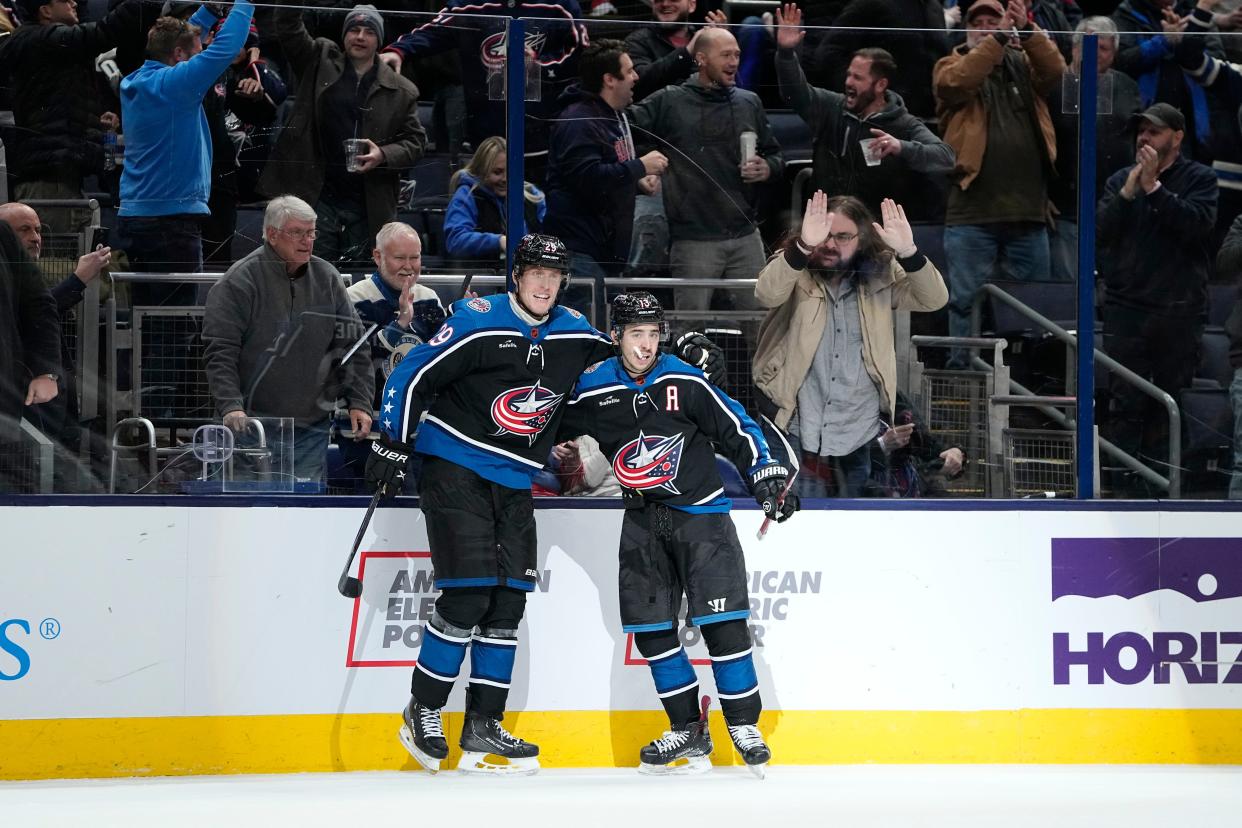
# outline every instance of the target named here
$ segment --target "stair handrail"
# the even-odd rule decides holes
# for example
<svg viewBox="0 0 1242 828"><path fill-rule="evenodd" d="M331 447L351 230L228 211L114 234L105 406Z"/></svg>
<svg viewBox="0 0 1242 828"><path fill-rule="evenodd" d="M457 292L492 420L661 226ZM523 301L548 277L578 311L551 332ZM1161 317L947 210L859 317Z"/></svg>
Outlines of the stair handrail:
<svg viewBox="0 0 1242 828"><path fill-rule="evenodd" d="M1140 461L1104 439L1097 437L1099 446L1132 470L1136 470L1134 464L1140 465L1152 472L1155 478L1167 484L1169 496L1175 499L1180 497L1181 458L1181 417L1179 408L1173 397L1099 349L1092 347L1094 361L1163 405L1168 415L1169 423L1168 475L1167 479L1152 470ZM1075 350L1079 347L1077 336L1060 326L1017 298L993 284L984 284L976 295L972 308L972 330L977 334L981 327L981 308L985 296L992 296ZM1140 473L1144 478L1155 482L1151 476ZM1011 389L1017 385L1011 380ZM1026 388L1017 393L1025 393Z"/></svg>

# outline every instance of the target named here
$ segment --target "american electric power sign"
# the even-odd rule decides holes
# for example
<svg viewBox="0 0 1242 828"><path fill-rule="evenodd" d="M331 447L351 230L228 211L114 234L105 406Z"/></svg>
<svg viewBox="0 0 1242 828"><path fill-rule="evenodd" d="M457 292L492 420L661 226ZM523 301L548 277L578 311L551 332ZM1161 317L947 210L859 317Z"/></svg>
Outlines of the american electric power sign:
<svg viewBox="0 0 1242 828"><path fill-rule="evenodd" d="M1242 684L1242 538L1175 538L1137 537L1129 538L1050 538L1050 625L1040 634L1050 651L1050 675L1036 683L1046 686L1219 685ZM422 623L431 617L437 595L429 552L363 552L360 571L364 585L364 596L355 603L346 662L349 667L413 666L421 645ZM834 599L831 567L820 570L749 570L752 636L758 649L787 625L797 626L800 606ZM696 663L708 663L699 630L686 626L683 614L680 637ZM554 567L537 572L536 594L550 592L556 581ZM627 666L644 664L629 640L623 657ZM1030 594L1034 601L1048 601L1049 593L1040 589ZM382 611L367 614L366 605Z"/></svg>
<svg viewBox="0 0 1242 828"><path fill-rule="evenodd" d="M1051 596L1056 620L1066 619L1065 627L1054 627L1051 638L1054 685L1122 685L1183 683L1187 685L1242 684L1242 538L1183 538L1054 538L1051 542Z"/></svg>
<svg viewBox="0 0 1242 828"><path fill-rule="evenodd" d="M437 593L429 551L375 552L366 551L361 554L359 575L363 583L363 594L355 600L346 663L350 667L405 667L414 665L421 642L423 623L432 617ZM824 571L780 570L755 570L747 573L750 596L750 625L755 647L762 647L771 627L794 620L798 602L814 599L821 591L824 581ZM698 630L685 625L685 608L682 604L680 636L695 663L711 664ZM548 592L554 583L554 568L537 570L535 595ZM627 639L625 662L628 666L646 664ZM368 622L365 608L369 605L382 609Z"/></svg>

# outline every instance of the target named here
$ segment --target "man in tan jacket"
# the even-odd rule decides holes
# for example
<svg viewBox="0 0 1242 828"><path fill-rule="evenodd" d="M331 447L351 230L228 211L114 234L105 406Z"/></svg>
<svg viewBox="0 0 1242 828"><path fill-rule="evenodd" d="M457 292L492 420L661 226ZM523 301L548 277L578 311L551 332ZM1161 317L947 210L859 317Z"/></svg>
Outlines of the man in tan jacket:
<svg viewBox="0 0 1242 828"><path fill-rule="evenodd" d="M1050 259L1047 225L1050 217L1049 187L1056 157L1055 133L1044 97L1058 85L1066 66L1055 44L1029 20L1024 0L1009 0L1007 9L999 0L975 0L966 13L967 42L935 64L933 84L944 139L956 152L957 162L946 208L944 242L950 287L949 320L951 336L970 336L970 308L981 286L999 272L1012 279L1049 279ZM949 364L967 368L965 351L953 351Z"/></svg>
<svg viewBox="0 0 1242 828"><path fill-rule="evenodd" d="M871 473L872 449L891 451L908 442L912 426L888 427L897 395L893 310L934 311L944 306L949 295L939 270L916 249L911 228L902 207L888 198L881 205L883 224L876 223L862 202L848 196L831 198L819 191L808 201L800 232L761 272L754 292L759 303L772 310L761 327L753 368L754 381L775 410L774 423L789 433L796 450L816 461L812 470L839 470L842 496L858 496ZM822 493L803 488L808 496Z"/></svg>

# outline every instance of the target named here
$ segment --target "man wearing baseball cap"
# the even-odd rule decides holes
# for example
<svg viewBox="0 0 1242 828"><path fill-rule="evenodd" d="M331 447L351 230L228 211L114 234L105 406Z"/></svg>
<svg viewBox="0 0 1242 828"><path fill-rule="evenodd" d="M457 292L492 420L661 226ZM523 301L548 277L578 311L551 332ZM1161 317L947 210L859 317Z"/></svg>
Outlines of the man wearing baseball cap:
<svg viewBox="0 0 1242 828"><path fill-rule="evenodd" d="M294 194L315 207L318 216L316 254L328 261L369 259L375 234L385 224L396 219L401 172L421 159L427 138L417 115L418 89L375 57L384 39L384 21L374 5L359 4L342 18L342 45L325 38L312 38L304 25L299 3L281 0L274 15L275 31L299 83L292 112L260 179L259 190L267 195Z"/></svg>
<svg viewBox="0 0 1242 828"><path fill-rule="evenodd" d="M1045 98L1059 83L1066 66L1055 45L1040 28L1029 21L1024 0L1008 0L1007 8L998 0L975 0L966 13L967 41L937 63L932 76L943 139L957 154L946 210L944 244L948 263L950 334L969 337L971 308L976 292L999 272L1013 279L1049 279L1050 258L1047 222L1050 212L1049 191L1056 155L1055 131ZM967 367L967 352L955 351L950 354L951 367Z"/></svg>
<svg viewBox="0 0 1242 828"><path fill-rule="evenodd" d="M1198 361L1210 260L1209 241L1216 217L1218 189L1215 175L1209 167L1187 159L1180 154L1187 124L1182 112L1168 103L1157 103L1130 118L1135 133L1136 163L1113 174L1107 181L1097 212L1098 266L1107 286L1104 310L1104 349L1108 354L1174 397L1191 383ZM1167 457L1168 421L1160 406L1134 387L1117 381L1114 373L1111 387L1110 439L1133 456L1155 458ZM1116 493L1137 496L1151 496L1142 479L1126 474L1113 482Z"/></svg>

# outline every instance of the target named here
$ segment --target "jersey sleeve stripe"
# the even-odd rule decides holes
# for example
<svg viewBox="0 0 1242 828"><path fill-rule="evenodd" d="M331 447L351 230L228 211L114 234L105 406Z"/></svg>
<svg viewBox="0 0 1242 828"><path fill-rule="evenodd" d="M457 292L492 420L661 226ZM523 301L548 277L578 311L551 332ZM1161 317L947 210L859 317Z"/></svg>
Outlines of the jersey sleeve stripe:
<svg viewBox="0 0 1242 828"><path fill-rule="evenodd" d="M500 455L534 469L543 469L543 464L525 458L521 456L471 438L453 428L437 417L428 414L425 421L434 423L440 428L446 431L456 438L486 452Z"/></svg>
<svg viewBox="0 0 1242 828"><path fill-rule="evenodd" d="M758 464L765 458L754 435L745 427L739 414L740 408L736 412L721 392L702 375L695 375L687 373L674 373L670 372L659 377L653 385L670 378L678 378L691 380L701 385L708 390L710 396L723 410L734 425L738 434L748 443L754 459L752 466ZM756 432L759 427L755 426Z"/></svg>
<svg viewBox="0 0 1242 828"><path fill-rule="evenodd" d="M724 488L720 488L691 505L704 505L709 503L716 498L724 494Z"/></svg>

